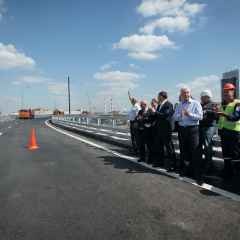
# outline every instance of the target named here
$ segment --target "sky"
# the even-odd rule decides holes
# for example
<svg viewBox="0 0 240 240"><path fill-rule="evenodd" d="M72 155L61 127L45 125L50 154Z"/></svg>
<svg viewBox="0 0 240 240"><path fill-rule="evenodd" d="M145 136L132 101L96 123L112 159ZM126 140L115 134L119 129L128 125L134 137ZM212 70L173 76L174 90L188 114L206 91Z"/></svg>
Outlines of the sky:
<svg viewBox="0 0 240 240"><path fill-rule="evenodd" d="M120 0L43 0L39 1L27 0L0 0L0 112L12 112L22 107L35 107L67 109L67 77L70 76L72 105L73 110L82 108L94 111L103 111L105 104L109 111L112 98L113 109L124 111L130 107L127 96L128 89L137 99L145 99L149 101L162 90L168 91L171 101L176 101L181 86L186 85L192 89L192 95L197 99L202 90L209 89L213 91L214 99L219 101L220 91L220 80L222 73L240 67L240 45L239 15L240 0Z"/></svg>

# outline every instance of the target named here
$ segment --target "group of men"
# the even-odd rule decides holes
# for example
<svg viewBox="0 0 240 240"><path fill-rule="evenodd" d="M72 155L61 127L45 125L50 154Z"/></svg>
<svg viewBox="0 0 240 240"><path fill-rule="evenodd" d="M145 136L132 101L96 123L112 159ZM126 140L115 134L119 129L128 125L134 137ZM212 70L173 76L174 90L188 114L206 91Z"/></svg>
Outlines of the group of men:
<svg viewBox="0 0 240 240"><path fill-rule="evenodd" d="M180 175L192 177L201 183L205 175L212 173L213 169L213 139L218 128L218 133L221 138L222 150L224 161L223 177L226 179L232 178L234 171L233 162L240 160L240 100L235 99L235 86L230 83L224 84L224 93L222 105L212 102L212 91L206 90L201 93L201 103L194 99L189 88L185 87L180 90L179 102L174 106L168 99L168 95L166 91L159 92L157 99L153 98L149 107L146 101L139 101L129 94L129 98L132 105L129 115L131 136L133 149L139 154L139 161L144 161L157 167L164 167L169 171L179 171ZM172 137L173 130L177 132L178 136L180 152L180 159L177 160Z"/></svg>

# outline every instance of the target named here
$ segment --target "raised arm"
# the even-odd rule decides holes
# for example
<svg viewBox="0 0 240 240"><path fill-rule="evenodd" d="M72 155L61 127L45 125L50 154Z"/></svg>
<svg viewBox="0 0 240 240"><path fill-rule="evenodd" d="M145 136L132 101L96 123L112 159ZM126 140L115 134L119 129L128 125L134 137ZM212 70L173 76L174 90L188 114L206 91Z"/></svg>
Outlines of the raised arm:
<svg viewBox="0 0 240 240"><path fill-rule="evenodd" d="M132 98L129 90L128 93L128 97L131 104L132 104Z"/></svg>

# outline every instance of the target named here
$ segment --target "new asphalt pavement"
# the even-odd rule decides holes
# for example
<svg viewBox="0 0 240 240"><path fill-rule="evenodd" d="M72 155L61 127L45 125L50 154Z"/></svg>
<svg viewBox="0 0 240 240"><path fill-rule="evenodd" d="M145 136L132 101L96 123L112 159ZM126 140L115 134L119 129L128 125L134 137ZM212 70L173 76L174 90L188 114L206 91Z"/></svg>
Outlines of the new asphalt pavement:
<svg viewBox="0 0 240 240"><path fill-rule="evenodd" d="M46 126L43 120L37 120L21 121L17 120L0 125L0 150L0 240L7 240L81 240L136 239L140 240L173 239L217 239L240 239L240 203L189 184L157 173L106 152L87 145L60 133ZM30 151L26 148L30 131L33 127L36 129L37 139L40 148L35 151Z"/></svg>

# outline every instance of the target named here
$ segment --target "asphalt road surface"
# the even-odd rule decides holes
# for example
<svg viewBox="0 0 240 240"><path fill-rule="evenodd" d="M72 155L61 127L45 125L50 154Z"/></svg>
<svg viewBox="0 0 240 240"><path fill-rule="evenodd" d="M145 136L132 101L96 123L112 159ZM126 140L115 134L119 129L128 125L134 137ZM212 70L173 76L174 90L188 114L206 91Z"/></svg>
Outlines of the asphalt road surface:
<svg viewBox="0 0 240 240"><path fill-rule="evenodd" d="M0 220L0 240L17 240L21 239L28 240L89 240L136 239L140 240L175 239L228 239L240 239L240 203L198 188L189 184L156 173L100 150L96 149L55 131L45 126L44 121L36 120L11 122L0 137L0 205L1 209ZM32 127L36 128L38 143L41 148L31 153L26 147L30 131Z"/></svg>

